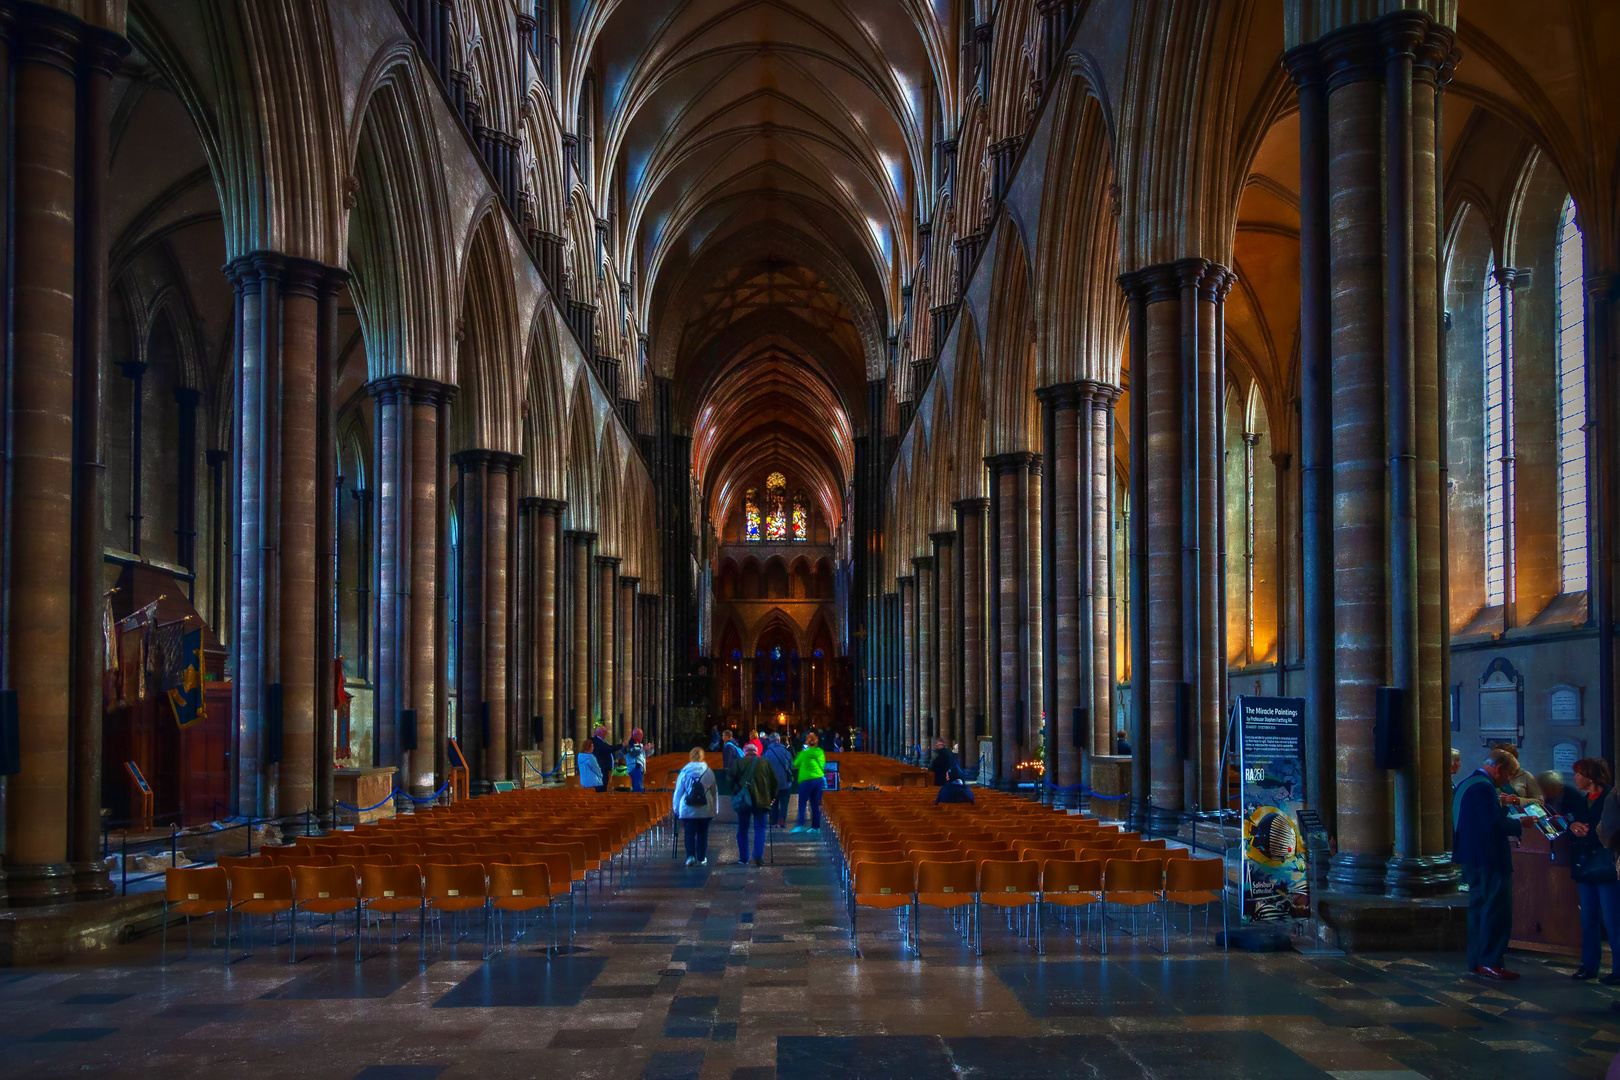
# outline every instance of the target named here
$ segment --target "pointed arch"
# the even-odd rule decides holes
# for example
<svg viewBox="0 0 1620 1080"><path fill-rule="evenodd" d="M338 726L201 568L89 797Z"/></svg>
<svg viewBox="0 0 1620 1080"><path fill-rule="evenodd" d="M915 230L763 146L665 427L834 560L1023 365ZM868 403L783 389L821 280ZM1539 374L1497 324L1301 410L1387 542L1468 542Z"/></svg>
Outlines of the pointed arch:
<svg viewBox="0 0 1620 1080"><path fill-rule="evenodd" d="M519 322L508 253L493 208L486 206L477 219L465 260L457 362L457 382L460 388L456 409L457 433L463 447L518 453L522 445L516 373L519 354L516 338Z"/></svg>
<svg viewBox="0 0 1620 1080"><path fill-rule="evenodd" d="M985 371L989 403L989 439L991 454L1038 450L1039 422L1036 400L1035 339L1031 300L1029 266L1023 238L1010 220L1004 218L996 234L994 271L986 337Z"/></svg>

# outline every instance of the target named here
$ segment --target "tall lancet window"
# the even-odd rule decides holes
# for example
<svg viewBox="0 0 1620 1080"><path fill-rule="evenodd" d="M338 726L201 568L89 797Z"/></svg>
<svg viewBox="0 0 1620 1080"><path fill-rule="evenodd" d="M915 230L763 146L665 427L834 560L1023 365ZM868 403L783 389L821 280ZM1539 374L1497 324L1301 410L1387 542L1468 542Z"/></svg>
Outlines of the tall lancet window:
<svg viewBox="0 0 1620 1080"><path fill-rule="evenodd" d="M1576 220L1576 209L1572 199L1565 200L1557 240L1556 277L1558 326L1557 349L1558 407L1557 417L1560 555L1563 592L1578 592L1588 589L1588 527L1587 508L1585 316L1582 234Z"/></svg>
<svg viewBox="0 0 1620 1080"><path fill-rule="evenodd" d="M1485 550L1486 604L1496 607L1507 603L1511 556L1506 546L1513 503L1511 459L1513 440L1511 351L1504 316L1504 293L1494 259L1488 264L1484 292L1484 341L1483 360L1484 392Z"/></svg>
<svg viewBox="0 0 1620 1080"><path fill-rule="evenodd" d="M745 540L750 541L761 541L761 517L759 507L756 500L757 490L753 488L748 488L745 493Z"/></svg>
<svg viewBox="0 0 1620 1080"><path fill-rule="evenodd" d="M788 531L786 504L786 479L780 472L773 472L766 479L766 492L767 516L765 526L767 540L778 541L787 539Z"/></svg>
<svg viewBox="0 0 1620 1080"><path fill-rule="evenodd" d="M795 492L792 501L792 516L791 520L792 532L792 540L797 541L808 541L808 513L804 503L802 494Z"/></svg>

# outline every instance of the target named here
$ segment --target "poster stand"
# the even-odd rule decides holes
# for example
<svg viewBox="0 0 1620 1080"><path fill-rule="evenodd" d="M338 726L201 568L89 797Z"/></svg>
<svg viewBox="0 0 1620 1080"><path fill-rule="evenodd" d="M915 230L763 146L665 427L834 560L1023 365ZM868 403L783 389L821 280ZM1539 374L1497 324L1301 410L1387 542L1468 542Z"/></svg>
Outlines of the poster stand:
<svg viewBox="0 0 1620 1080"><path fill-rule="evenodd" d="M125 768L131 784L130 796L131 818L129 828L134 831L148 832L153 828L154 804L153 792L136 762L132 760L125 763Z"/></svg>

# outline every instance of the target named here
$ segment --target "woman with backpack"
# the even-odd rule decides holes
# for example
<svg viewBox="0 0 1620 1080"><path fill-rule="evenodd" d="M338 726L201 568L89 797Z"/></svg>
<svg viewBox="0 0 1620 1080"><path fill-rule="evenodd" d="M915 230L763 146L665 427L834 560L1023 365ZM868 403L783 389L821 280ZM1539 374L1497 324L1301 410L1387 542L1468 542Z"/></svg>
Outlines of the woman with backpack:
<svg viewBox="0 0 1620 1080"><path fill-rule="evenodd" d="M714 773L706 763L703 748L695 747L690 751L689 762L678 774L673 794L673 809L682 826L686 855L686 865L708 865L707 848L709 827L716 813L717 803L717 786Z"/></svg>
<svg viewBox="0 0 1620 1080"><path fill-rule="evenodd" d="M768 816L777 791L776 777L770 766L759 757L754 742L745 744L743 758L734 765L728 775L728 784L732 793L732 803L739 820L738 833L739 865L763 866ZM753 857L751 861L748 835L751 824L754 832Z"/></svg>

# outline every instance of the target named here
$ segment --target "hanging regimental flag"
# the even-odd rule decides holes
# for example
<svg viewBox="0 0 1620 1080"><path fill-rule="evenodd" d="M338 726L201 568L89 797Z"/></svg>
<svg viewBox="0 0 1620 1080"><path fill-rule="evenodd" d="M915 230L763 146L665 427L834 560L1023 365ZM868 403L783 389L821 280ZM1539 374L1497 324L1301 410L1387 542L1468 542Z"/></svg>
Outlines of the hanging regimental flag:
<svg viewBox="0 0 1620 1080"><path fill-rule="evenodd" d="M180 669L176 685L168 689L167 695L179 727L185 729L206 718L203 687L204 678L203 635L200 627L182 634L184 665Z"/></svg>

